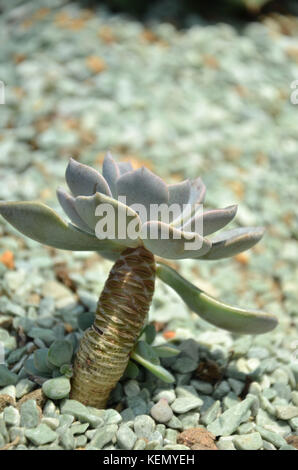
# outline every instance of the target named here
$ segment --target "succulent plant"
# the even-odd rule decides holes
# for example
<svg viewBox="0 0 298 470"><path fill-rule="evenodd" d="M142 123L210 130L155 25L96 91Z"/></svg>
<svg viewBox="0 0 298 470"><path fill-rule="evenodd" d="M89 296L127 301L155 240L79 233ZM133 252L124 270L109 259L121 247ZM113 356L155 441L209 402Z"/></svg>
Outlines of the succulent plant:
<svg viewBox="0 0 298 470"><path fill-rule="evenodd" d="M71 194L60 188L57 191L58 200L71 222L67 224L54 210L39 202L0 202L0 212L4 218L25 235L46 245L66 250L95 251L107 258L115 261L100 297L94 322L85 332L74 362L71 396L87 404L102 407L106 404L109 394L125 371L132 375L137 373L136 365L131 360L138 362L167 382L174 379L160 364L159 357L176 354L176 349L169 346L157 348L152 345L152 329L143 329L153 294L156 275L176 291L190 308L210 323L237 333L255 334L267 332L276 327L277 321L273 315L229 306L212 298L183 278L162 259L191 259L212 260L230 257L250 248L260 240L264 232L262 228L239 228L222 232L211 238L207 237L227 225L235 216L237 209L235 205L221 209L200 211L207 189L200 178L168 185L160 178L144 167L134 170L129 162L116 163L109 152L104 159L102 174L90 167L71 159L66 170L66 181ZM166 223L150 211L152 204L168 206L176 204L181 210ZM110 238L105 231L106 220L102 217L105 208L112 208L115 233ZM189 242L196 242L197 249L186 249ZM137 236L132 237L129 228L133 223ZM141 205L146 211L137 210L135 204ZM202 226L202 233L195 229Z"/></svg>

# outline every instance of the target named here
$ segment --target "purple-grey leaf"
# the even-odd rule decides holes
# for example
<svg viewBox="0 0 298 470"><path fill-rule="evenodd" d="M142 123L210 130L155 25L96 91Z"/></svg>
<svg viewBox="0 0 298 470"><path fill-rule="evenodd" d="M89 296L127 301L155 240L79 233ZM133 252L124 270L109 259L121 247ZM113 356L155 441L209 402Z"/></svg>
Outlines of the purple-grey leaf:
<svg viewBox="0 0 298 470"><path fill-rule="evenodd" d="M103 176L107 182L111 191L112 194L116 199L117 195L117 181L120 176L120 171L119 167L115 161L110 153L111 152L108 152L105 157L103 163L103 168L102 172Z"/></svg>
<svg viewBox="0 0 298 470"><path fill-rule="evenodd" d="M212 239L212 245L211 250L206 254L201 258L207 260L212 260L224 258L233 256L254 246L262 237L264 233L264 228L260 227L251 227L249 228L239 228L228 231L222 232Z"/></svg>
<svg viewBox="0 0 298 470"><path fill-rule="evenodd" d="M62 208L66 214L73 223L84 231L90 232L90 228L88 226L79 215L76 209L74 204L75 200L75 198L73 197L61 188L58 188L56 192L57 193L57 197Z"/></svg>
<svg viewBox="0 0 298 470"><path fill-rule="evenodd" d="M205 239L194 233L186 233L160 221L149 221L144 224L142 228L142 237L145 247L154 254L169 259L175 259L196 258L205 254L211 249L211 243L209 240Z"/></svg>
<svg viewBox="0 0 298 470"><path fill-rule="evenodd" d="M75 199L75 207L80 216L89 227L91 230L96 232L96 228L101 218L105 217L106 221L110 226L105 229L111 231L108 237L114 237L115 242L130 247L136 247L140 242L137 235L134 239L130 238L127 230L130 223L133 222L136 232L140 232L141 222L135 211L115 199L99 193L92 196L80 196Z"/></svg>
<svg viewBox="0 0 298 470"><path fill-rule="evenodd" d="M126 205L130 206L133 204L141 204L144 208L146 212L146 217L141 214L140 215L142 222L150 219L150 206L153 205L168 204L168 189L163 180L144 167L140 168L141 169L126 173L119 178L117 182L118 196L126 196Z"/></svg>
<svg viewBox="0 0 298 470"><path fill-rule="evenodd" d="M203 231L203 236L206 236L215 232L219 230L229 223L235 216L237 211L237 205L233 205L222 209L209 210L203 213L196 214L188 221L183 225L182 230L187 231L196 231L196 227L202 227Z"/></svg>
<svg viewBox="0 0 298 470"><path fill-rule="evenodd" d="M109 188L108 184L102 175L94 169L86 165L82 164L71 158L67 167L65 175L66 181L73 195L76 196L83 195L88 196L93 194L97 191L107 195L111 197L111 192Z"/></svg>
<svg viewBox="0 0 298 470"><path fill-rule="evenodd" d="M67 224L55 211L44 204L32 201L26 202L0 202L0 214L12 225L23 234L34 240L46 245L61 249L77 251L96 251L100 252L102 250L106 252L113 251L120 251L124 249L123 246L108 240L100 240L93 236L82 231L71 224Z"/></svg>

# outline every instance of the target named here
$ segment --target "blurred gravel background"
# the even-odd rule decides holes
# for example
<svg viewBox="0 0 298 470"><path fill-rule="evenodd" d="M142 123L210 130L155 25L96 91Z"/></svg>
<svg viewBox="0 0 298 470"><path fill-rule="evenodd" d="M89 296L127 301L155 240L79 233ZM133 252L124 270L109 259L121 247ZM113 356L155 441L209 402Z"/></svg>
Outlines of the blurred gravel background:
<svg viewBox="0 0 298 470"><path fill-rule="evenodd" d="M259 21L235 27L226 23L209 24L196 13L187 15L184 29L176 29L171 23L154 21L155 11L147 13L147 23L108 10L98 1L92 9L61 0L0 1L0 78L5 85L5 104L0 106L0 200L40 199L58 210L55 188L64 183L64 173L69 156L99 168L107 148L119 159L131 159L136 166L146 165L169 182L201 175L207 186L206 206L214 208L239 203L235 225L264 225L267 229L265 237L255 248L232 259L212 262L185 261L176 263L177 269L190 280L221 300L244 307L260 308L277 314L280 326L271 333L257 337L237 337L209 325L190 312L173 292L158 283L150 317L160 331L156 341L173 340L182 350L180 361L164 361L176 376L177 384L161 392L162 384L144 373L135 381L124 381L117 388L110 404L118 410L94 414L103 421L92 422L66 407L74 404L47 401L41 425L39 417L32 427L21 415L21 423L12 403L0 402L0 448L20 437L10 448L135 448L178 448L186 444L177 432L202 425L216 435L218 448L280 449L297 448L298 412L298 341L297 337L298 233L298 142L297 138L298 106L291 102L291 83L298 78L298 19L273 13ZM22 365L30 352L66 335L79 338L78 315L93 311L111 264L90 253L71 253L46 248L21 236L0 219L0 341L4 344L8 365L18 376L18 383L13 385L0 373L0 395L20 399L37 387ZM149 416L153 402L168 397L173 413L172 422ZM199 358L208 366L210 360L215 361L221 372L215 380L197 370ZM80 431L68 431L69 440L65 443L58 430L81 425L74 420L82 422ZM238 405L242 405L241 419L232 427L225 427L236 415ZM34 407L22 413L30 415L37 402L28 401ZM147 425L146 437L138 428ZM215 420L221 413L223 418L220 423ZM107 442L101 436L111 436Z"/></svg>

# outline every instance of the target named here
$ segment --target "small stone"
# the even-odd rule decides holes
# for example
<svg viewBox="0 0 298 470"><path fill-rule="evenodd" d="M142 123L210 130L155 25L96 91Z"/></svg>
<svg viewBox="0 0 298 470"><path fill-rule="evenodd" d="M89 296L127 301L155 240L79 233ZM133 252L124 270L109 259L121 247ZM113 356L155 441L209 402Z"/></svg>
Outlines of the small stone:
<svg viewBox="0 0 298 470"><path fill-rule="evenodd" d="M243 389L245 384L242 381L231 378L230 379L229 377L228 382L231 388L238 397L241 393Z"/></svg>
<svg viewBox="0 0 298 470"><path fill-rule="evenodd" d="M134 446L133 450L144 450L146 447L146 441L143 439L137 439L137 440Z"/></svg>
<svg viewBox="0 0 298 470"><path fill-rule="evenodd" d="M179 418L174 415L171 419L171 420L167 422L167 427L174 429L183 430L183 426Z"/></svg>
<svg viewBox="0 0 298 470"><path fill-rule="evenodd" d="M120 413L122 418L123 422L126 422L133 421L135 417L134 411L130 408L126 408Z"/></svg>
<svg viewBox="0 0 298 470"><path fill-rule="evenodd" d="M176 444L177 442L178 431L174 430L175 429L171 429L167 428L165 433L164 440L164 444Z"/></svg>
<svg viewBox="0 0 298 470"><path fill-rule="evenodd" d="M204 381L198 380L192 380L191 383L192 386L198 391L202 393L207 395L212 394L213 390L213 388L212 384L209 383Z"/></svg>
<svg viewBox="0 0 298 470"><path fill-rule="evenodd" d="M132 409L135 415L135 416L142 415L147 413L148 407L146 401L139 395L138 395L131 397L127 397L127 403L128 407Z"/></svg>
<svg viewBox="0 0 298 470"><path fill-rule="evenodd" d="M146 415L140 415L135 418L134 425L134 430L137 436L136 437L149 439L149 437L153 432L155 428L155 423L153 419L150 416Z"/></svg>
<svg viewBox="0 0 298 470"><path fill-rule="evenodd" d="M18 410L12 406L9 406L5 408L3 414L3 418L5 422L8 426L19 426L20 422L20 415Z"/></svg>
<svg viewBox="0 0 298 470"><path fill-rule="evenodd" d="M21 444L26 444L27 440L25 436L25 428L20 427L16 426L12 426L9 431L10 441L12 442L16 439L18 438L18 443Z"/></svg>
<svg viewBox="0 0 298 470"><path fill-rule="evenodd" d="M172 410L176 413L180 414L181 413L185 413L191 410L195 409L199 407L203 404L203 402L200 398L196 397L183 397L181 398L177 398L171 405Z"/></svg>
<svg viewBox="0 0 298 470"><path fill-rule="evenodd" d="M192 450L218 450L214 442L215 440L215 436L205 429L201 427L197 427L195 428L191 428L184 431L178 435L177 442L184 445L188 446Z"/></svg>
<svg viewBox="0 0 298 470"><path fill-rule="evenodd" d="M97 427L103 424L103 419L90 412L86 406L79 402L75 400L69 399L64 399L60 407L62 414L69 414L73 416L83 423L88 422L92 426L96 428Z"/></svg>
<svg viewBox="0 0 298 470"><path fill-rule="evenodd" d="M167 400L170 405L176 398L176 395L174 390L172 389L158 389L155 391L155 395L153 396L153 400L157 402L158 401L163 398Z"/></svg>
<svg viewBox="0 0 298 470"><path fill-rule="evenodd" d="M290 406L276 406L276 416L281 419L284 420L289 420L293 418L298 417L298 407L296 406L292 406L288 405Z"/></svg>
<svg viewBox="0 0 298 470"><path fill-rule="evenodd" d="M236 450L236 449L233 443L233 436L230 437L220 437L220 438L217 443L217 446L219 450Z"/></svg>
<svg viewBox="0 0 298 470"><path fill-rule="evenodd" d="M212 404L210 408L209 407L201 417L201 422L207 426L214 421L218 416L221 410L220 401L218 400Z"/></svg>
<svg viewBox="0 0 298 470"><path fill-rule="evenodd" d="M65 432L62 433L61 432L59 441L65 450L73 450L75 447L75 439L72 432L71 431L70 427L69 429L66 429Z"/></svg>
<svg viewBox="0 0 298 470"><path fill-rule="evenodd" d="M26 429L25 432L25 437L27 438L36 445L42 445L47 444L52 442L57 438L57 434L49 427L45 424L39 424L36 428L32 429Z"/></svg>
<svg viewBox="0 0 298 470"><path fill-rule="evenodd" d="M122 417L120 413L114 409L110 408L110 409L105 410L104 416L104 420L106 424L117 424L121 423L122 419Z"/></svg>
<svg viewBox="0 0 298 470"><path fill-rule="evenodd" d="M128 397L132 397L138 395L140 391L140 388L137 381L135 380L129 380L124 386L124 391L126 396Z"/></svg>
<svg viewBox="0 0 298 470"><path fill-rule="evenodd" d="M233 442L237 449L242 450L259 450L262 446L263 444L261 436L259 432L254 432L252 433L243 435L235 436L233 440Z"/></svg>
<svg viewBox="0 0 298 470"><path fill-rule="evenodd" d="M14 400L16 397L16 387L13 385L8 385L0 390L0 398L3 395L9 396L13 398Z"/></svg>
<svg viewBox="0 0 298 470"><path fill-rule="evenodd" d="M117 432L117 442L120 448L120 449L129 450L133 449L134 446L137 440L137 435L126 425L122 425Z"/></svg>
<svg viewBox="0 0 298 470"><path fill-rule="evenodd" d="M20 422L21 427L30 428L34 428L39 424L40 420L40 412L38 408L35 400L28 400L21 405L20 410L21 421Z"/></svg>
<svg viewBox="0 0 298 470"><path fill-rule="evenodd" d="M87 442L87 437L85 435L81 435L76 438L75 439L75 448L84 448L86 446Z"/></svg>
<svg viewBox="0 0 298 470"><path fill-rule="evenodd" d="M238 428L238 430L237 428L238 434L247 434L255 430L255 423L254 423L250 421L249 422L241 424Z"/></svg>
<svg viewBox="0 0 298 470"><path fill-rule="evenodd" d="M172 366L171 366L174 371L181 373L185 373L192 372L196 369L198 365L197 361L196 361L185 355L178 357Z"/></svg>
<svg viewBox="0 0 298 470"><path fill-rule="evenodd" d="M176 451L183 450L190 450L190 448L184 445L180 444L171 444L169 445L165 445L163 448L163 450L178 450Z"/></svg>
<svg viewBox="0 0 298 470"><path fill-rule="evenodd" d="M14 385L17 383L18 377L15 373L11 372L5 365L1 364L0 365L0 386L3 387L10 385Z"/></svg>
<svg viewBox="0 0 298 470"><path fill-rule="evenodd" d="M114 425L107 425L102 427L97 430L96 431L90 442L86 447L86 451L87 450L92 447L93 447L97 449L101 449L112 440L116 433L118 428L118 426L113 424Z"/></svg>
<svg viewBox="0 0 298 470"><path fill-rule="evenodd" d="M166 399L162 398L151 408L150 413L151 415L157 422L162 423L167 423L172 417L173 416L173 412Z"/></svg>
<svg viewBox="0 0 298 470"><path fill-rule="evenodd" d="M226 381L222 381L215 389L213 395L213 396L215 399L219 399L227 395L230 391L230 386L228 382Z"/></svg>
<svg viewBox="0 0 298 470"><path fill-rule="evenodd" d="M262 438L271 443L276 447L278 448L286 444L287 443L285 439L281 436L260 426L256 426L256 432L257 430L260 434Z"/></svg>
<svg viewBox="0 0 298 470"><path fill-rule="evenodd" d="M180 415L179 418L180 420L184 430L197 427L199 423L200 414L197 412L191 412L193 411Z"/></svg>
<svg viewBox="0 0 298 470"><path fill-rule="evenodd" d="M52 430L56 430L58 428L59 424L59 420L58 418L50 417L44 417L41 419L41 423L43 423L50 427Z"/></svg>
<svg viewBox="0 0 298 470"><path fill-rule="evenodd" d="M79 424L81 423L73 423L70 428L71 432L73 435L80 434L84 434L88 428L89 427L89 423Z"/></svg>
<svg viewBox="0 0 298 470"><path fill-rule="evenodd" d="M285 445L279 448L281 449L278 450L288 450L286 451L291 450L296 450L296 448L292 446L287 444L288 445Z"/></svg>
<svg viewBox="0 0 298 470"><path fill-rule="evenodd" d="M59 377L51 379L50 379L43 383L42 388L43 391L46 396L51 399L55 400L62 399L68 397L71 388L69 379L68 379L64 377Z"/></svg>
<svg viewBox="0 0 298 470"><path fill-rule="evenodd" d="M251 395L244 400L238 404L232 407L227 410L214 421L206 427L211 432L216 436L228 436L234 433L240 424L246 419L247 413L251 408L254 402L255 398Z"/></svg>
<svg viewBox="0 0 298 470"><path fill-rule="evenodd" d="M16 397L19 399L23 397L25 395L31 392L36 386L36 384L28 379L24 378L19 381L16 386Z"/></svg>
<svg viewBox="0 0 298 470"><path fill-rule="evenodd" d="M50 329L35 327L34 327L27 332L28 336L35 339L41 339L47 345L49 345L55 341L55 336L52 330Z"/></svg>

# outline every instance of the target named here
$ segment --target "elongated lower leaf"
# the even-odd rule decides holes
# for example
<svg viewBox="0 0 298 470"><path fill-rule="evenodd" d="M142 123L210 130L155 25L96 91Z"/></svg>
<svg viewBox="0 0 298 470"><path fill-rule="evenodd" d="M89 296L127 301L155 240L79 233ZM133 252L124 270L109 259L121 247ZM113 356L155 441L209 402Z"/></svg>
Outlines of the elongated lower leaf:
<svg viewBox="0 0 298 470"><path fill-rule="evenodd" d="M156 352L159 357L163 358L167 358L171 357L176 356L181 352L180 350L172 346L170 346L167 344L163 345L153 347L154 351Z"/></svg>
<svg viewBox="0 0 298 470"><path fill-rule="evenodd" d="M151 362L145 359L141 356L135 352L133 351L131 354L131 358L133 359L147 369L153 374L163 381L167 383L171 383L175 382L175 379L173 375L160 365L154 364Z"/></svg>
<svg viewBox="0 0 298 470"><path fill-rule="evenodd" d="M261 334L270 331L276 327L278 320L274 315L254 310L247 310L240 308L227 305L211 297L185 279L174 270L161 262L157 268L157 276L161 279L177 292L191 310L198 314L202 318L208 322L216 326L230 331L235 333L246 334Z"/></svg>
<svg viewBox="0 0 298 470"><path fill-rule="evenodd" d="M40 202L29 201L27 202L0 202L0 214L12 225L23 234L34 240L46 245L61 249L77 251L120 251L124 248L109 240L101 240L78 229L71 224L67 224L53 209Z"/></svg>

